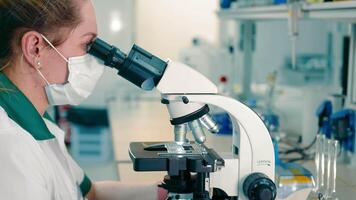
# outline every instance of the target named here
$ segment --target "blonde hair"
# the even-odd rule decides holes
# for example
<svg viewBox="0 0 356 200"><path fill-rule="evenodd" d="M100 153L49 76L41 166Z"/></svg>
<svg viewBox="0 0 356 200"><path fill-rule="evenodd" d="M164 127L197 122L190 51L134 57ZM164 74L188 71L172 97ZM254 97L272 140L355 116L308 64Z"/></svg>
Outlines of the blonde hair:
<svg viewBox="0 0 356 200"><path fill-rule="evenodd" d="M74 0L0 0L0 71L11 64L10 62L18 48L20 48L20 43L24 34L29 31L35 31L49 35L55 45L60 44L64 39L62 31L58 31L58 29L63 27L74 28L80 21L79 13Z"/></svg>
<svg viewBox="0 0 356 200"><path fill-rule="evenodd" d="M58 31L59 28L73 28L79 24L80 20L78 9L76 7L75 0L0 0L0 72L11 65L11 60L14 58L16 50L20 48L21 44L21 40L24 34L29 31L36 31L46 35L54 41L50 41L55 45L58 45L62 42L64 37L62 31ZM8 89L0 87L0 92L7 91Z"/></svg>

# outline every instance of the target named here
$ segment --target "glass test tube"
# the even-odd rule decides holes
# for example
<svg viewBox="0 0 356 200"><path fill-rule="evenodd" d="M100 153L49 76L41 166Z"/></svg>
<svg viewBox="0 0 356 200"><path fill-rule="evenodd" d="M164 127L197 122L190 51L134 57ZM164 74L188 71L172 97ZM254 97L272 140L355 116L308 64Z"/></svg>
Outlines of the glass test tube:
<svg viewBox="0 0 356 200"><path fill-rule="evenodd" d="M327 197L329 194L330 187L331 175L331 156L330 156L332 153L332 147L329 146L332 144L332 140L331 139L327 139L325 142L326 147L325 152L326 153L325 156L326 172L326 176L324 186L325 184L325 190L324 197Z"/></svg>
<svg viewBox="0 0 356 200"><path fill-rule="evenodd" d="M321 149L320 151L321 145L322 135L320 134L318 134L316 140L315 157L315 168L316 166L315 172L316 178L314 192L316 192L320 190L320 169L320 155Z"/></svg>
<svg viewBox="0 0 356 200"><path fill-rule="evenodd" d="M316 172L315 170L316 178L316 183L314 191L317 193L322 193L324 189L325 164L325 139L326 141L325 135L319 134L317 136L315 154L315 160Z"/></svg>
<svg viewBox="0 0 356 200"><path fill-rule="evenodd" d="M319 185L318 192L320 193L324 193L325 189L325 165L326 151L325 151L327 148L326 143L326 139L325 135L322 135L319 142L320 147L319 150L319 172L318 177L319 175Z"/></svg>
<svg viewBox="0 0 356 200"><path fill-rule="evenodd" d="M336 140L328 140L328 169L327 176L328 174L327 182L328 180L327 185L328 183L326 194L326 199L333 200L337 199L336 194L336 185L337 165L337 159L339 142Z"/></svg>

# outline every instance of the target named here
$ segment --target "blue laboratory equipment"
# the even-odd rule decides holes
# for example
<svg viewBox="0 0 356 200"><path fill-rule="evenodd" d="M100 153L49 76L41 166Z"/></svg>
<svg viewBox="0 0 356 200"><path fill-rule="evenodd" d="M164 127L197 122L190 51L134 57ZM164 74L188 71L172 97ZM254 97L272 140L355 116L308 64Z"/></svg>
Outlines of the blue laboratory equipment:
<svg viewBox="0 0 356 200"><path fill-rule="evenodd" d="M345 109L335 113L331 116L331 118L332 134L334 138L340 142L340 145L343 156L343 162L346 163L350 163L350 155L348 155L348 152L355 154L355 139L356 119L356 115L355 110L349 109Z"/></svg>
<svg viewBox="0 0 356 200"><path fill-rule="evenodd" d="M328 138L330 139L332 137L331 134L331 116L333 111L332 106L332 102L328 100L326 100L317 108L316 115L319 119L318 122L319 132L324 135Z"/></svg>
<svg viewBox="0 0 356 200"><path fill-rule="evenodd" d="M237 1L235 0L220 0L220 7L223 9L227 9L231 7L231 3L234 1Z"/></svg>
<svg viewBox="0 0 356 200"><path fill-rule="evenodd" d="M273 3L276 4L286 4L287 2L287 0L274 0Z"/></svg>
<svg viewBox="0 0 356 200"><path fill-rule="evenodd" d="M213 120L218 124L220 129L219 128L218 134L228 135L232 135L233 127L229 114L225 112L220 112L222 113L217 113L212 115Z"/></svg>

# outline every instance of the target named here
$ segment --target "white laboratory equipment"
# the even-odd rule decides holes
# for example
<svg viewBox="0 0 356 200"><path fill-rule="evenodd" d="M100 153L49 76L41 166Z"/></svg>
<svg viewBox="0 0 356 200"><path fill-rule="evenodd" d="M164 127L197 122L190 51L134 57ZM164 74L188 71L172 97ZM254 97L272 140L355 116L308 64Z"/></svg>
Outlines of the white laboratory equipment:
<svg viewBox="0 0 356 200"><path fill-rule="evenodd" d="M168 190L170 199L198 199L205 200L224 197L230 199L265 199L272 200L276 198L274 151L273 145L267 129L260 117L252 110L243 104L232 98L219 95L216 85L200 73L185 64L162 60L134 44L128 56L115 47L108 44L100 39L96 39L88 52L103 61L105 65L118 69L118 74L144 90L151 90L155 88L162 94L161 103L166 105L171 118L170 123L175 126L175 141L165 142L134 142L130 144L129 152L135 171L167 171L168 175L164 179L162 187ZM230 152L221 156L213 150L203 145L206 139L203 127L212 133L217 133L218 127L210 116L208 104L217 106L229 112L234 125L234 131ZM189 129L193 135L196 142L188 142L185 137Z"/></svg>

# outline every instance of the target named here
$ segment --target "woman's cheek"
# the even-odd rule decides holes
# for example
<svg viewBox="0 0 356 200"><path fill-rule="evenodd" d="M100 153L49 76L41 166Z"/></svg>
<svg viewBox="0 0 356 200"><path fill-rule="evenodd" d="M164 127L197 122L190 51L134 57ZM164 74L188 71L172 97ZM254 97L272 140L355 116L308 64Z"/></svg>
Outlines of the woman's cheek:
<svg viewBox="0 0 356 200"><path fill-rule="evenodd" d="M53 63L50 70L52 70L49 72L54 81L51 83L61 84L65 83L67 80L69 72L67 64L62 62L58 63L53 62Z"/></svg>

